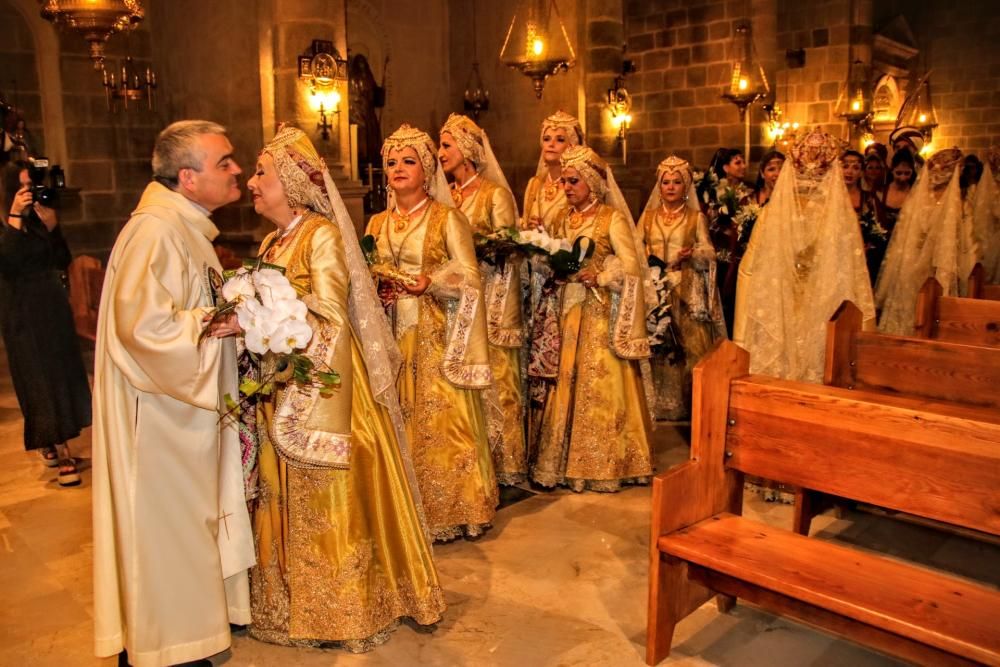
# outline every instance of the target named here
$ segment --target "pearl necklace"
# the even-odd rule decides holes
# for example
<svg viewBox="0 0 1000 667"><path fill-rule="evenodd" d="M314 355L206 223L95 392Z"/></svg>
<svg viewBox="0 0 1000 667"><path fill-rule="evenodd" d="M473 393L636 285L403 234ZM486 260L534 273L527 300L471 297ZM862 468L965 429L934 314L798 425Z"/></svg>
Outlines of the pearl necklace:
<svg viewBox="0 0 1000 667"><path fill-rule="evenodd" d="M569 215L569 226L572 231L575 231L581 227L585 217L588 212L597 205L598 199L594 198L585 208L571 211Z"/></svg>

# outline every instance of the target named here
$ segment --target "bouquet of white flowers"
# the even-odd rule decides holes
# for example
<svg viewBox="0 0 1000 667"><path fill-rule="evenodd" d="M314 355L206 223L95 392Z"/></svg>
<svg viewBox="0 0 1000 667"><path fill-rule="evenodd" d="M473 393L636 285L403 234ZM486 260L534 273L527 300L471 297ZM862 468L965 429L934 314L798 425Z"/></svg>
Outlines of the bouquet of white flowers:
<svg viewBox="0 0 1000 667"><path fill-rule="evenodd" d="M593 254L595 247L591 239L587 237L578 237L572 245L565 239L552 237L543 230L529 230L514 231L514 239L529 251L544 255L556 278L560 280L566 280L581 269L584 261Z"/></svg>
<svg viewBox="0 0 1000 667"><path fill-rule="evenodd" d="M340 383L339 373L329 368L318 368L312 358L300 352L306 349L313 337L313 330L307 319L308 307L298 296L294 288L279 268L256 263L225 274L228 280L220 287L221 299L208 325L234 313L243 331L243 342L256 371L245 375L240 380L241 401L237 402L227 395L226 403L231 412L238 413L243 405L258 395L270 395L276 384L285 384L291 381L319 387L322 395L329 395ZM262 372L262 360L266 354L268 372Z"/></svg>

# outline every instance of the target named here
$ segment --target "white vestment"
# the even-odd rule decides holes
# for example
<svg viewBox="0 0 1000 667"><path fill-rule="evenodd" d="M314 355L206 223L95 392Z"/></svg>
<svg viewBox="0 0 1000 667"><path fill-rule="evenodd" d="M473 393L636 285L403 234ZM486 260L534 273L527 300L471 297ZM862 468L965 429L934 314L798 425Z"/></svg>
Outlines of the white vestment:
<svg viewBox="0 0 1000 667"><path fill-rule="evenodd" d="M208 338L198 345L203 316L212 306L208 269L222 270L210 241L218 235L217 227L191 201L157 183L151 183L117 240L108 263L99 314L94 391L93 466L94 575L96 655L111 656L126 648L132 665L149 667L197 660L224 650L230 645L229 623L246 624L250 621L247 569L253 565L255 556L243 485L239 437L233 420L220 421L223 394L238 395L235 340Z"/></svg>

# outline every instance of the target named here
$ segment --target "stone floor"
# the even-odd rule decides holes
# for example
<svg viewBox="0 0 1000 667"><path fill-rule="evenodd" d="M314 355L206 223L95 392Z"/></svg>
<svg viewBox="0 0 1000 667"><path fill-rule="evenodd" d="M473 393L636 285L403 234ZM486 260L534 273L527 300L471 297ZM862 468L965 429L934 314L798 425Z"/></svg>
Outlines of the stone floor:
<svg viewBox="0 0 1000 667"><path fill-rule="evenodd" d="M437 546L435 553L448 605L446 616L431 634L403 626L386 645L359 657L334 650L295 649L262 644L244 635L235 637L232 651L214 658L215 665L247 666L298 665L454 665L499 666L642 665L644 648L649 490L645 486L616 494L530 493L501 509L495 527L482 539ZM92 658L92 628L90 476L86 469L82 487L59 489L53 471L22 449L20 415L5 367L0 370L0 555L0 666L115 665L115 660ZM797 624L742 605L723 615L709 602L678 626L672 655L665 665L895 665L892 660ZM1000 585L1000 549L891 520L853 512L842 521L824 515L814 523L814 535L910 559ZM657 431L657 459L661 470L688 457L683 427L663 426ZM769 523L790 526L791 507L765 503L748 493L745 512ZM90 454L89 432L72 444L86 467Z"/></svg>

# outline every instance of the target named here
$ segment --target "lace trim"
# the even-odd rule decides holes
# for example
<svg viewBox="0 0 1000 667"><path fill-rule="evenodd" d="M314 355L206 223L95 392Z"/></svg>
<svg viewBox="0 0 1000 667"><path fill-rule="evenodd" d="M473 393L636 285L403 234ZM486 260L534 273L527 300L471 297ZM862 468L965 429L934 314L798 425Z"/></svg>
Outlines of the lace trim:
<svg viewBox="0 0 1000 667"><path fill-rule="evenodd" d="M632 338L631 334L636 315L637 306L644 298L641 281L637 276L626 275L620 298L612 300L617 301L617 317L613 317L612 342L612 348L619 357L625 359L641 359L649 357L650 353L649 341L647 337Z"/></svg>
<svg viewBox="0 0 1000 667"><path fill-rule="evenodd" d="M442 365L442 373L452 384L458 387L472 389L481 389L489 386L493 380L490 364L466 365L464 361L474 326L475 317L479 309L480 293L476 287L464 286L460 288L460 300L455 313L455 324L446 348Z"/></svg>
<svg viewBox="0 0 1000 667"><path fill-rule="evenodd" d="M502 326L509 299L512 293L512 284L515 271L512 266L506 266L503 272L495 274L491 277L487 290L487 316L488 338L490 343L496 346L508 348L514 348L521 347L524 339L524 331L520 328L506 328ZM513 291L516 297L521 296L517 292Z"/></svg>
<svg viewBox="0 0 1000 667"><path fill-rule="evenodd" d="M271 432L271 440L276 449L291 465L307 468L349 468L351 445L351 434L339 434L308 428L307 421L320 395L319 386L304 388L292 382L282 393L275 411ZM336 344L342 332L342 327L321 321L306 351L306 355L332 366Z"/></svg>

